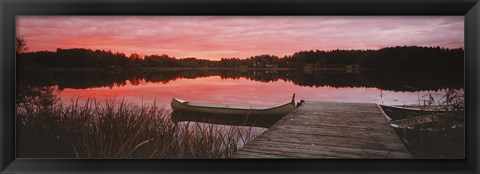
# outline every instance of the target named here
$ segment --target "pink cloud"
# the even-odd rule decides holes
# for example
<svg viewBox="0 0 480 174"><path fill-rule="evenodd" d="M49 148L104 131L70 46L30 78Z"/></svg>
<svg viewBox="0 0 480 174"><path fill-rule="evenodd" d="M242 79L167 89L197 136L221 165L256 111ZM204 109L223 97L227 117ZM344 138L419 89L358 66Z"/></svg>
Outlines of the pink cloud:
<svg viewBox="0 0 480 174"><path fill-rule="evenodd" d="M389 46L404 45L439 46L455 48L463 47L464 41L464 24L462 16L418 16L406 17L398 16L382 17L374 16L350 17L346 16L270 17L238 16L234 17L182 16L133 16L129 17L117 16L18 16L17 21L17 35L24 36L31 51L48 50L54 50L58 48L82 48L111 50L115 52L149 54L166 54L177 57L192 57L215 59L223 57L236 57L243 58L260 54L288 55L297 51L315 49L325 50L332 49L376 49Z"/></svg>

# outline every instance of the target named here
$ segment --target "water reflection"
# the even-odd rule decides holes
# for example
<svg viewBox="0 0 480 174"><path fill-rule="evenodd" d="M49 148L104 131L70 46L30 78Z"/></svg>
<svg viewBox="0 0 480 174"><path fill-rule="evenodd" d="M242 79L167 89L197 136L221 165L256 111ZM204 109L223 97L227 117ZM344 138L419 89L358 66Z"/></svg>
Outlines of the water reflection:
<svg viewBox="0 0 480 174"><path fill-rule="evenodd" d="M58 86L59 89L82 89L102 87L108 87L110 88L122 86L129 84L136 86L142 83L147 82L166 84L181 79L195 79L205 77L219 76L222 79L237 79L244 78L252 81L263 82L268 82L287 81L299 86L310 87L332 87L336 88L373 87L383 90L400 91L411 91L438 90L449 88L454 89L458 89L463 88L463 72L451 71L371 71L349 72L313 71L308 72L300 71L245 71L211 70L184 70L180 71L159 71L149 72L145 71L141 72L129 71L116 72L100 71L84 71L32 72L26 71L19 72L17 76L21 83L38 86Z"/></svg>
<svg viewBox="0 0 480 174"><path fill-rule="evenodd" d="M270 127L284 116L271 117L267 116L259 117L260 116L254 117L246 115L221 115L201 113L196 112L176 111L172 112L171 120L176 123L181 122L187 122L191 121L210 124L230 125L237 126L257 127L266 128Z"/></svg>
<svg viewBox="0 0 480 174"><path fill-rule="evenodd" d="M419 104L425 94L431 94L436 98L440 98L444 93L444 89L463 89L463 73L459 73L444 71L435 72L429 71L376 71L342 72L316 71L309 72L299 71L231 71L209 70L183 70L181 71L130 72L109 72L105 71L81 72L76 71L48 72L19 72L17 79L20 84L39 86L55 86L63 103L69 103L73 97L94 97L100 101L113 97L121 98L138 104L155 102L159 105L169 108L169 103L173 96L193 102L227 104L237 104L251 106L272 106L289 101L292 94L297 92L297 99L303 99L307 101L328 101L374 103L385 104Z"/></svg>

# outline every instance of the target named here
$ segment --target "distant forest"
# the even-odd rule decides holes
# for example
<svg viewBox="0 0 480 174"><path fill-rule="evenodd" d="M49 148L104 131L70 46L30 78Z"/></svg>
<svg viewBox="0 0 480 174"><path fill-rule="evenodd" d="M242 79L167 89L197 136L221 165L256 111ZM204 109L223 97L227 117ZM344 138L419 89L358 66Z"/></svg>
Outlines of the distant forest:
<svg viewBox="0 0 480 174"><path fill-rule="evenodd" d="M273 55L259 55L250 57L245 59L235 58L222 58L218 61L213 61L195 58L176 58L165 54L159 55L147 55L143 57L135 53L128 56L122 53L114 53L110 51L84 49L80 48L70 49L58 49L54 52L50 51L24 52L17 53L17 62L18 68L40 67L89 68L125 68L129 69L144 68L181 67L213 67L230 68L234 67L253 68L271 67L282 68L291 68L298 69L307 66L313 68L347 66L351 65L362 68L369 69L422 69L429 70L433 69L444 70L463 70L464 66L464 51L462 48L452 49L437 47L401 46L383 48L378 50L334 50L324 51L320 50L300 51L288 56L280 57Z"/></svg>

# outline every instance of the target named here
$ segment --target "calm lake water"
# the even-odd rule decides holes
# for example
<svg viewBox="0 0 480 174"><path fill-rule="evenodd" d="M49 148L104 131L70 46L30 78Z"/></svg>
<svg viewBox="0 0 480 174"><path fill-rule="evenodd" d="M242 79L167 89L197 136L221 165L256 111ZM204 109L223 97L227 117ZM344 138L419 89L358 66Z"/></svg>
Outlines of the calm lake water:
<svg viewBox="0 0 480 174"><path fill-rule="evenodd" d="M420 100L429 99L424 96L430 94L435 98L440 99L446 92L442 89L438 90L404 91L388 91L373 87L332 87L328 86L320 87L300 86L288 81L282 80L267 82L263 82L253 81L243 77L236 79L223 79L219 76L210 76L191 79L180 78L166 83L147 82L142 79L139 84L133 85L131 81L127 80L125 84L111 87L98 87L83 89L74 89L68 88L58 91L59 96L64 103L69 103L73 97L79 97L81 101L89 97L94 97L98 101L102 101L113 98L122 99L138 104L144 103L151 104L155 101L157 105L170 109L170 100L174 97L194 102L209 103L235 104L253 106L271 106L290 101L294 92L296 95L296 101L302 99L306 101L324 101L347 102L374 103L391 105L418 104Z"/></svg>
<svg viewBox="0 0 480 174"><path fill-rule="evenodd" d="M181 71L154 71L150 72L116 71L112 72L104 71L84 72L80 71L54 72L32 72L24 71L17 75L18 83L37 86L53 86L56 90L55 94L60 97L63 103L70 103L73 98L78 97L81 103L89 97L93 97L100 104L107 99L120 99L137 104L151 104L155 101L157 105L170 109L170 101L174 97L193 102L243 105L256 106L271 106L291 101L291 97L295 93L297 102L301 99L308 101L326 101L372 103L391 105L404 105L421 104L432 95L435 100L440 100L447 89L463 90L463 73L456 73L445 71L434 72L428 71L376 71L342 72L319 71L315 72L293 71L245 71L223 70L183 70Z"/></svg>

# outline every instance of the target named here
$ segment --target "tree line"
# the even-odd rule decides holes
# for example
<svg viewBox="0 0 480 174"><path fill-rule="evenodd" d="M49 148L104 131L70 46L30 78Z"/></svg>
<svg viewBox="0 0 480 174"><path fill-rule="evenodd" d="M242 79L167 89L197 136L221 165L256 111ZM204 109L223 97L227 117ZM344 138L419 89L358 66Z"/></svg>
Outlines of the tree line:
<svg viewBox="0 0 480 174"><path fill-rule="evenodd" d="M463 48L452 49L439 47L401 46L383 48L378 50L318 50L300 51L293 54L282 57L267 54L252 56L245 59L235 58L222 58L218 61L194 58L195 57L182 58L178 58L163 54L157 54L142 56L138 54L134 53L128 56L123 53L115 53L111 51L85 49L81 48L65 49L58 48L56 51L45 51L25 52L25 42L21 39L17 40L17 58L18 68L29 67L54 67L77 68L129 68L127 69L153 67L157 68L168 67L220 67L229 68L233 67L256 68L272 67L285 68L303 68L308 65L313 68L317 68L337 66L356 65L363 68L382 69L454 69L463 70L464 64L464 52Z"/></svg>

